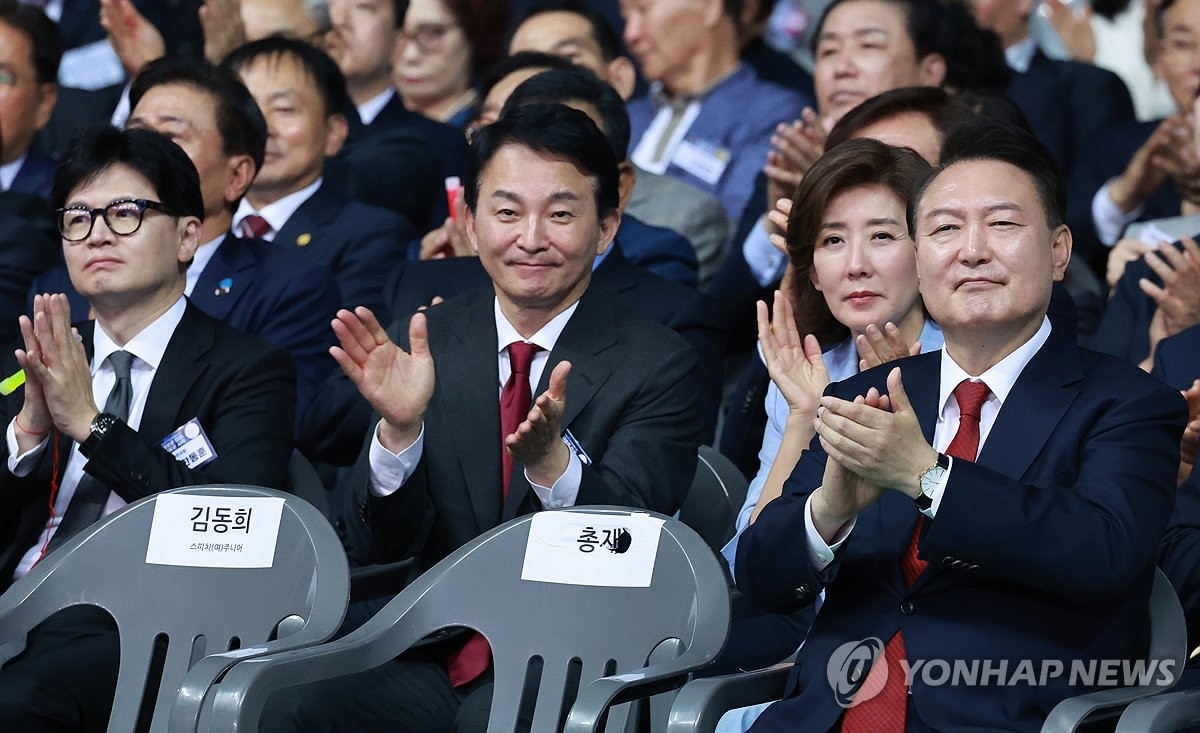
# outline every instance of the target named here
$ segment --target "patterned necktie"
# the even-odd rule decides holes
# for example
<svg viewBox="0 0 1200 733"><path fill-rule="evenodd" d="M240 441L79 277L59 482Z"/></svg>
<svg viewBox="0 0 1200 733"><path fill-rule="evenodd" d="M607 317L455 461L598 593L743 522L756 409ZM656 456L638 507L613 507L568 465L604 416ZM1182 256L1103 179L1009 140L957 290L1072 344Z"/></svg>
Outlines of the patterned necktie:
<svg viewBox="0 0 1200 733"><path fill-rule="evenodd" d="M47 547L48 553L100 518L112 490L90 474L84 473L77 486L60 523ZM104 411L117 417L124 422L128 420L132 395L131 366L134 355L126 351L115 351L106 358L113 369L115 377L114 384L106 400Z"/></svg>
<svg viewBox="0 0 1200 733"><path fill-rule="evenodd" d="M905 728L907 708L907 692L904 682L905 677L900 661L906 658L902 635L898 630L884 647L883 661L887 671L887 679L877 695L848 709L844 715L841 730L845 733L902 733ZM990 391L985 383L963 380L953 391L960 413L959 427L946 452L949 456L973 462L978 452L981 408ZM928 563L918 557L918 542L925 519L924 515L919 515L912 537L901 560L901 568L906 584L911 587ZM879 678L876 669L881 667L877 662L860 689L876 690L880 687L871 678Z"/></svg>
<svg viewBox="0 0 1200 733"><path fill-rule="evenodd" d="M242 238L254 238L261 239L272 231L272 227L268 221L262 216L256 214L252 214L245 217L241 222L240 227Z"/></svg>
<svg viewBox="0 0 1200 733"><path fill-rule="evenodd" d="M517 427L525 420L531 407L532 395L529 378L533 356L542 349L535 344L524 342L516 342L507 347L512 371L502 390L500 399L502 476L502 501L507 498L513 467L513 459L504 442L506 437L516 431Z"/></svg>

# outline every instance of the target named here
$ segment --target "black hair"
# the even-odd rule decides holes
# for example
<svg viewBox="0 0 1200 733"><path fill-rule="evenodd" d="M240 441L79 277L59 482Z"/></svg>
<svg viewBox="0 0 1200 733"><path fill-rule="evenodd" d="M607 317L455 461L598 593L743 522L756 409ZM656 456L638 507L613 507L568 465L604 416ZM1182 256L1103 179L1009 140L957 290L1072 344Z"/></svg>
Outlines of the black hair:
<svg viewBox="0 0 1200 733"><path fill-rule="evenodd" d="M915 241L917 206L931 182L943 171L958 163L977 161L995 161L1007 163L1023 171L1032 178L1048 227L1053 230L1065 222L1067 196L1065 180L1058 164L1048 149L1027 131L1004 121L981 118L964 124L950 134L943 143L940 164L915 191L909 201L907 215L909 230Z"/></svg>
<svg viewBox="0 0 1200 733"><path fill-rule="evenodd" d="M587 21L591 30L591 36L598 46L604 61L610 62L622 55L622 45L617 32L604 15L597 11L593 5L585 0L532 0L511 26L511 30L505 39L505 48L511 48L512 38L521 25L531 18L547 12L565 12L579 15Z"/></svg>
<svg viewBox="0 0 1200 733"><path fill-rule="evenodd" d="M246 44L232 51L220 65L236 75L257 61L265 58L273 61L288 58L297 63L314 83L323 104L326 117L343 113L350 104L344 76L334 60L327 54L304 41L279 35L273 35Z"/></svg>
<svg viewBox="0 0 1200 733"><path fill-rule="evenodd" d="M631 135L629 117L624 100L612 86L603 82L590 70L580 67L544 71L526 80L513 91L500 114L504 116L518 106L532 103L569 104L573 102L585 103L595 107L602 122L601 128L619 161L623 161L626 157Z"/></svg>
<svg viewBox="0 0 1200 733"><path fill-rule="evenodd" d="M177 85L188 87L207 95L214 101L217 130L222 142L222 152L226 156L246 155L252 157L256 170L262 167L267 136L267 127L261 111L250 93L237 77L227 70L217 67L202 59L182 57L164 57L148 63L133 81L129 94L131 109L135 109L145 94L158 86Z"/></svg>
<svg viewBox="0 0 1200 733"><path fill-rule="evenodd" d="M5 24L21 33L29 40L31 47L31 60L38 84L55 83L64 50L64 41L58 24L48 18L44 11L32 5L12 0L0 0L0 22Z"/></svg>
<svg viewBox="0 0 1200 733"><path fill-rule="evenodd" d="M480 129L476 134L469 149L464 179L464 195L467 206L474 211L478 203L482 174L488 164L501 149L510 145L519 145L541 152L570 159L581 169L593 178L597 212L600 217L619 208L618 159L601 131L585 113L563 105L534 103L518 106L496 122Z"/></svg>
<svg viewBox="0 0 1200 733"><path fill-rule="evenodd" d="M478 86L480 100L485 99L495 85L514 72L531 68L554 69L567 69L576 67L573 63L559 56L537 51L522 51L502 59L491 65L481 76Z"/></svg>
<svg viewBox="0 0 1200 733"><path fill-rule="evenodd" d="M166 212L174 216L194 216L203 221L204 209L198 174L191 160L181 148L164 135L149 129L137 128L122 130L107 125L84 131L69 144L55 172L51 195L53 208L62 208L71 193L116 165L124 165L145 179L152 186L159 201L164 205Z"/></svg>

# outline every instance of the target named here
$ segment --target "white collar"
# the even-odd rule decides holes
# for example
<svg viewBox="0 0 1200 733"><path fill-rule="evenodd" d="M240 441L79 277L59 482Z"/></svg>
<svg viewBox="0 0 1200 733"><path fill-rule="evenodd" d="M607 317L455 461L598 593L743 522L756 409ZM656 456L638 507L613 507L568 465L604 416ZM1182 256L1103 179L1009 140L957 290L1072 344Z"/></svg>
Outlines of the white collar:
<svg viewBox="0 0 1200 733"><path fill-rule="evenodd" d="M127 351L156 370L159 366L168 344L186 309L186 300L182 295L172 306L122 346L116 344L104 330L100 322L96 321L93 333L93 355L91 370L93 376L99 371L100 367L112 353L122 350Z"/></svg>
<svg viewBox="0 0 1200 733"><path fill-rule="evenodd" d="M977 377L973 377L958 365L943 347L942 354L939 387L939 414L942 414L955 388L964 380L983 381L1002 406L1017 380L1028 363L1046 342L1051 334L1051 324L1045 315L1041 325L1032 337L996 364Z"/></svg>
<svg viewBox="0 0 1200 733"><path fill-rule="evenodd" d="M562 332L578 306L578 300L562 312L553 318L528 339L525 339L507 319L501 311L498 298L494 300L494 313L498 339L499 352L505 351L510 344L521 342L533 343L548 353L553 350Z"/></svg>
<svg viewBox="0 0 1200 733"><path fill-rule="evenodd" d="M323 182L323 177L319 177L312 184L286 195L256 211L244 196L240 202L233 221L233 231L240 233L242 221L249 215L256 214L263 217L270 225L272 229L270 237L279 232L299 207L309 199L319 188Z"/></svg>
<svg viewBox="0 0 1200 733"><path fill-rule="evenodd" d="M1019 73L1026 73L1030 67L1037 50L1035 39L1030 34L1023 39L1005 49L1005 55L1008 66L1013 70Z"/></svg>
<svg viewBox="0 0 1200 733"><path fill-rule="evenodd" d="M376 118L396 94L394 88L390 86L381 93L357 106L357 111L363 125L371 125Z"/></svg>
<svg viewBox="0 0 1200 733"><path fill-rule="evenodd" d="M0 188L5 191L10 190L16 177L28 156L28 151L9 163L0 166Z"/></svg>

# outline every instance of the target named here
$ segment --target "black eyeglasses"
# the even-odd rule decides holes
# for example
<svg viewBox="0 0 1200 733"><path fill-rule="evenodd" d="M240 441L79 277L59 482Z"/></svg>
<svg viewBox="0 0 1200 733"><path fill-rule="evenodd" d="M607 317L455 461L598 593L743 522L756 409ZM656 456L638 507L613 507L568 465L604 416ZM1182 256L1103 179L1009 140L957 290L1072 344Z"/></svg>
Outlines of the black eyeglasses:
<svg viewBox="0 0 1200 733"><path fill-rule="evenodd" d="M64 208L56 210L58 229L63 240L75 242L89 238L98 215L102 215L106 224L113 233L119 235L130 235L139 230L147 209L169 213L161 202L143 199L125 199L112 202L105 207L91 209L84 207L74 207Z"/></svg>

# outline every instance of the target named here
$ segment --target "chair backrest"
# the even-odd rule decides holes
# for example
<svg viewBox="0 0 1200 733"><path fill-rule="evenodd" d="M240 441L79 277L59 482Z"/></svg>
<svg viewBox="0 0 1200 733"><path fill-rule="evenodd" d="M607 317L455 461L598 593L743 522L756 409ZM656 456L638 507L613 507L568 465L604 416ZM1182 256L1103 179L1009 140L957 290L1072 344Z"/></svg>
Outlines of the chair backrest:
<svg viewBox="0 0 1200 733"><path fill-rule="evenodd" d="M749 483L740 470L725 456L712 446L700 446L696 473L692 484L679 511L679 519L693 529L717 552L735 535L737 515L745 500Z"/></svg>
<svg viewBox="0 0 1200 733"><path fill-rule="evenodd" d="M273 641L268 647L279 650L320 643L335 633L345 613L349 586L347 560L332 526L313 506L275 490L243 485L204 485L167 491L136 502L100 520L51 553L0 597L0 647L22 644L27 631L51 615L71 605L94 605L107 611L116 622L120 637L120 667L109 731L133 731L144 695L156 699L152 730L163 730L185 675L204 656ZM229 501L251 497L273 497L284 501L271 567L260 568L199 567L146 562L158 497L180 494ZM166 643L159 687L146 689L153 656ZM223 533L213 535L213 546L238 542L228 525Z"/></svg>
<svg viewBox="0 0 1200 733"><path fill-rule="evenodd" d="M324 516L329 517L328 493L317 471L304 455L298 450L293 450L287 469L287 487L290 492L311 504L321 512Z"/></svg>

